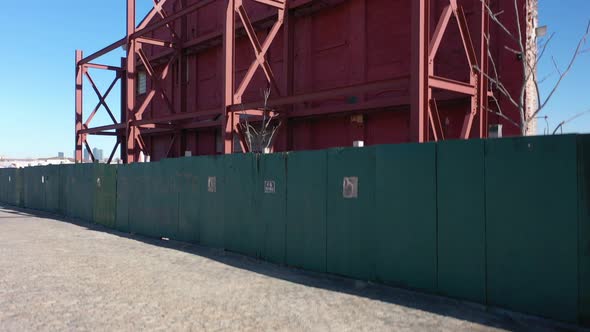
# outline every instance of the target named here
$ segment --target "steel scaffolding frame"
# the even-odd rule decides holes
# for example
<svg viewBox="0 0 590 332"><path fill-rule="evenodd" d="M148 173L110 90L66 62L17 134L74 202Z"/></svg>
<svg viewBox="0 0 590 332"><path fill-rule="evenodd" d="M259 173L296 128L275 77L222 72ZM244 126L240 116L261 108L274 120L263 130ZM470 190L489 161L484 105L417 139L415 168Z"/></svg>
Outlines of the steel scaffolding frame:
<svg viewBox="0 0 590 332"><path fill-rule="evenodd" d="M118 137L109 159L110 163L118 146L122 147L121 157L125 163L138 162L139 152L147 150L141 135L152 133L171 133L168 155L181 130L201 128L219 128L223 134L223 153L234 153L234 136L241 137L238 127L240 113L259 114L264 102L242 103L242 97L257 70L262 69L265 78L274 93L267 105L273 107L282 106L286 112L280 112L283 119L313 115L349 113L378 108L408 105L410 110L410 135L413 142L425 142L445 139L438 110L437 99L433 89L468 96L471 101L470 109L465 115L460 138L487 137L488 127L487 106L490 93L486 76L488 69L486 36L489 30L489 21L486 10L488 0L482 1L479 49L479 55L472 39L462 7L454 0L449 0L431 33L431 0L412 0L412 54L410 74L381 81L355 84L346 87L295 95L293 91L294 54L293 49L293 12L300 7L312 5L313 0L222 0L226 5L224 28L222 32L199 36L187 41L187 16L217 0L204 0L188 6L186 0L154 0L154 5L143 21L136 25L135 0L127 0L127 29L125 37L85 58L80 50L76 50L76 92L75 96L76 161L81 163L83 146L94 160L88 141L88 135L104 135ZM170 100L160 83L167 78L173 64L177 64L182 74L186 67L186 50L218 38L222 41L224 52L224 69L223 104L214 109L186 112L186 86L181 83L176 103ZM469 82L462 82L435 75L436 56L442 45L443 37L451 21L456 21L468 63ZM407 96L382 99L335 107L329 106L293 111L293 104L343 96L352 93L363 94L380 89L396 89L409 91ZM241 83L235 80L236 35L238 30L245 32L256 55ZM266 55L282 28L283 36L283 85L279 86ZM114 71L116 77L104 94L99 91L89 72L89 68ZM117 121L105 100L120 79L122 84L121 121ZM136 84L138 66L143 66L152 85L141 105L137 103ZM119 67L97 64L92 61L120 47L126 47L127 54ZM100 101L85 120L83 116L84 76ZM143 114L151 102L157 97L162 99L168 111L167 115L151 119L144 119ZM250 1L272 7L274 13L252 20L242 1ZM114 124L104 126L89 127L100 107L106 110ZM263 42L256 35L255 22L272 21L272 27ZM145 52L144 45L168 48L162 55L149 59ZM170 39L157 39L146 36L150 32L165 28L169 31ZM174 1L180 2L180 10L168 14L163 5ZM180 21L181 30L176 32L171 23ZM165 63L160 72L156 71L154 63ZM478 130L473 133L474 121L479 119ZM366 0L359 0L363 9Z"/></svg>

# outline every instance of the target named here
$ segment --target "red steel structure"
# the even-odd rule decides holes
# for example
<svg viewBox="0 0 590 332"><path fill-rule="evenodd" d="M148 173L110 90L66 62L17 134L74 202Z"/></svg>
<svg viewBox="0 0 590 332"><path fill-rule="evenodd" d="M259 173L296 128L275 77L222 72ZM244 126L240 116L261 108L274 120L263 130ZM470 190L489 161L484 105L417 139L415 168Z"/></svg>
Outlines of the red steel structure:
<svg viewBox="0 0 590 332"><path fill-rule="evenodd" d="M274 151L313 149L352 145L353 140L369 144L436 141L446 139L486 138L490 124L504 123L502 119L488 112L488 98L493 92L487 84L488 53L498 55L498 65L512 90L522 86L517 59L503 55L502 49L511 42L499 37L491 37L491 43L485 42L490 28L485 6L514 13L513 1L491 0L154 0L154 6L142 22L135 23L135 0L127 0L127 32L124 38L87 57L76 50L76 161L81 162L83 145L92 154L87 135L109 135L117 138L110 160L120 144L122 159L128 163L137 162L141 152L152 160L183 156L187 150L193 155L248 151L239 124L247 115L252 122L261 116L264 104L260 89L271 88L268 104L280 118L281 126L273 146ZM116 77L103 95L88 72L90 68L114 71ZM82 107L84 76L100 102L84 120ZM128 54L119 67L96 64L96 58L124 46ZM119 121L105 100L120 79L122 88L121 115ZM101 107L107 111L114 124L91 128L91 121ZM513 110L504 113L518 122L518 113ZM519 129L507 127L506 133L516 135Z"/></svg>

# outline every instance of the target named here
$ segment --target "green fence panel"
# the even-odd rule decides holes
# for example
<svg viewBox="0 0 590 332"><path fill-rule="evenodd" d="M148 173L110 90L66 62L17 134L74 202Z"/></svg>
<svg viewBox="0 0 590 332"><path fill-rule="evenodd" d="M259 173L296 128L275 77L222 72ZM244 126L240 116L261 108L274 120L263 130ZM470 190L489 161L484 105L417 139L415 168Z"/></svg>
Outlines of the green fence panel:
<svg viewBox="0 0 590 332"><path fill-rule="evenodd" d="M578 136L578 198L579 214L578 237L579 241L578 248L578 282L579 288L578 292L579 296L578 322L585 325L590 325L590 135Z"/></svg>
<svg viewBox="0 0 590 332"><path fill-rule="evenodd" d="M68 201L67 205L70 212L70 217L82 220L88 222L92 222L94 217L94 202L96 191L95 164L88 163L86 164L77 164L72 168L71 177L67 182Z"/></svg>
<svg viewBox="0 0 590 332"><path fill-rule="evenodd" d="M135 163L130 165L129 200L129 210L128 214L129 226L131 232L137 234L153 237L158 237L159 233L157 223L157 218L153 213L155 208L153 204L155 193L152 191L153 187L152 183L155 172L155 167L156 163Z"/></svg>
<svg viewBox="0 0 590 332"><path fill-rule="evenodd" d="M378 280L405 287L427 290L432 292L436 291L436 162L436 146L432 144L405 144L403 145L384 145L376 148L376 210L373 235L376 248L374 255L376 267L376 276Z"/></svg>
<svg viewBox="0 0 590 332"><path fill-rule="evenodd" d="M375 274L374 258L375 252L374 240L372 238L375 225L374 217L375 201L375 148L362 148L333 149L328 151L327 221L327 271L331 273L366 280L374 279Z"/></svg>
<svg viewBox="0 0 590 332"><path fill-rule="evenodd" d="M23 169L16 169L15 173L16 181L16 195L17 203L16 205L20 207L24 207L24 173Z"/></svg>
<svg viewBox="0 0 590 332"><path fill-rule="evenodd" d="M200 167L199 158L179 158L177 162L176 175L176 180L179 199L178 204L178 239L182 241L193 243L199 243L199 214L202 203L200 198L202 194L200 187L204 183L200 173Z"/></svg>
<svg viewBox="0 0 590 332"><path fill-rule="evenodd" d="M73 188L75 169L76 165L63 165L60 170L60 184L61 190L60 209L60 213L68 217L73 217L74 213L72 203Z"/></svg>
<svg viewBox="0 0 590 332"><path fill-rule="evenodd" d="M0 203L8 205L14 205L14 200L12 197L14 193L14 181L13 169L4 168L6 169L0 169Z"/></svg>
<svg viewBox="0 0 590 332"><path fill-rule="evenodd" d="M218 156L203 156L194 158L199 165L198 172L199 176L202 180L199 184L199 193L200 203L198 212L199 216L199 221L198 219L200 242L203 245L218 248L224 248L224 213L227 212L224 205L224 166L223 162L226 157Z"/></svg>
<svg viewBox="0 0 590 332"><path fill-rule="evenodd" d="M156 222L158 226L160 237L172 239L178 239L179 221L179 193L176 174L180 165L179 159L166 159L155 164L157 172L152 182L153 186L152 190L158 195L154 197L156 199L158 208L156 212L157 218Z"/></svg>
<svg viewBox="0 0 590 332"><path fill-rule="evenodd" d="M117 165L97 164L94 169L95 187L95 193L93 211L93 221L106 227L115 228L116 221L117 185Z"/></svg>
<svg viewBox="0 0 590 332"><path fill-rule="evenodd" d="M223 160L225 172L224 177L224 196L225 212L224 210L225 249L256 257L260 257L262 253L262 247L264 231L262 223L255 210L256 205L255 201L256 155L252 154L236 154L224 156Z"/></svg>
<svg viewBox="0 0 590 332"><path fill-rule="evenodd" d="M485 172L486 191L487 292L489 304L527 313L565 321L576 321L578 287L577 267L578 241L576 136L552 136L546 137L491 140L486 142Z"/></svg>
<svg viewBox="0 0 590 332"><path fill-rule="evenodd" d="M117 169L117 189L116 196L117 194L116 211L116 223L115 227L118 231L125 232L130 232L129 224L130 194L130 185L131 167L126 164L122 165L119 165Z"/></svg>
<svg viewBox="0 0 590 332"><path fill-rule="evenodd" d="M38 166L34 167L28 167L24 169L25 185L25 193L24 204L26 208L38 210L44 210L44 195L45 193L43 189L44 179L42 173L42 168Z"/></svg>
<svg viewBox="0 0 590 332"><path fill-rule="evenodd" d="M257 217L263 226L262 241L258 242L262 247L262 259L279 264L285 264L286 211L286 154L278 153L273 154L265 154L259 156L258 172L257 183L255 189L258 203L256 207Z"/></svg>
<svg viewBox="0 0 590 332"><path fill-rule="evenodd" d="M0 203L7 204L9 204L9 198L8 200L9 194L9 190L10 192L9 186L12 186L9 180L10 175L9 173L9 169L0 169Z"/></svg>
<svg viewBox="0 0 590 332"><path fill-rule="evenodd" d="M60 166L56 165L49 165L41 168L42 176L44 177L43 190L44 191L43 195L44 199L43 206L43 210L54 213L58 213L60 209L60 174L59 170Z"/></svg>
<svg viewBox="0 0 590 332"><path fill-rule="evenodd" d="M446 141L438 144L437 151L438 242L438 287L441 294L486 304L485 271L485 217L484 140L469 140L467 141Z"/></svg>
<svg viewBox="0 0 590 332"><path fill-rule="evenodd" d="M287 264L293 266L319 272L326 272L326 244L327 238L326 234L327 228L326 220L327 186L327 151L303 151L290 153L287 157L287 189L286 260Z"/></svg>

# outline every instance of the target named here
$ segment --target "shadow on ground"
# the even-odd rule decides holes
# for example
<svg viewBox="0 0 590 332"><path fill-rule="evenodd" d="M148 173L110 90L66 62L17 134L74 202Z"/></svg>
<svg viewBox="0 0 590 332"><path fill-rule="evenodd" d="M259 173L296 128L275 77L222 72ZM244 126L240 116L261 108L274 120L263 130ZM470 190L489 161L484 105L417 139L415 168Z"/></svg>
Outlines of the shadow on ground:
<svg viewBox="0 0 590 332"><path fill-rule="evenodd" d="M590 331L574 325L550 320L464 301L392 287L386 285L364 282L333 275L306 271L286 266L281 266L220 249L209 248L194 244L150 238L139 235L124 233L95 224L42 211L32 210L9 206L4 207L0 204L0 211L14 215L14 217L0 217L8 219L34 217L53 219L70 223L94 231L103 232L152 245L197 255L237 268L279 279L311 287L353 295L402 306L479 324L494 328L519 331Z"/></svg>

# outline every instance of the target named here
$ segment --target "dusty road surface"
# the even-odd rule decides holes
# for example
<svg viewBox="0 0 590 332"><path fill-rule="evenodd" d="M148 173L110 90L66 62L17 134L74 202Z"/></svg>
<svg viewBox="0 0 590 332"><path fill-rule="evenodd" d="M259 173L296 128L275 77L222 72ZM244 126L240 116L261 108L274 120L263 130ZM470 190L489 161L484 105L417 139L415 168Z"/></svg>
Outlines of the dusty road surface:
<svg viewBox="0 0 590 332"><path fill-rule="evenodd" d="M465 331L520 330L548 331L574 328L553 322L499 311L486 312L482 307L377 285L367 285L346 279L304 272L202 247L132 236L108 230L94 225L61 220L38 212L0 208L0 331L14 331L97 330L102 331L123 330L270 331Z"/></svg>

